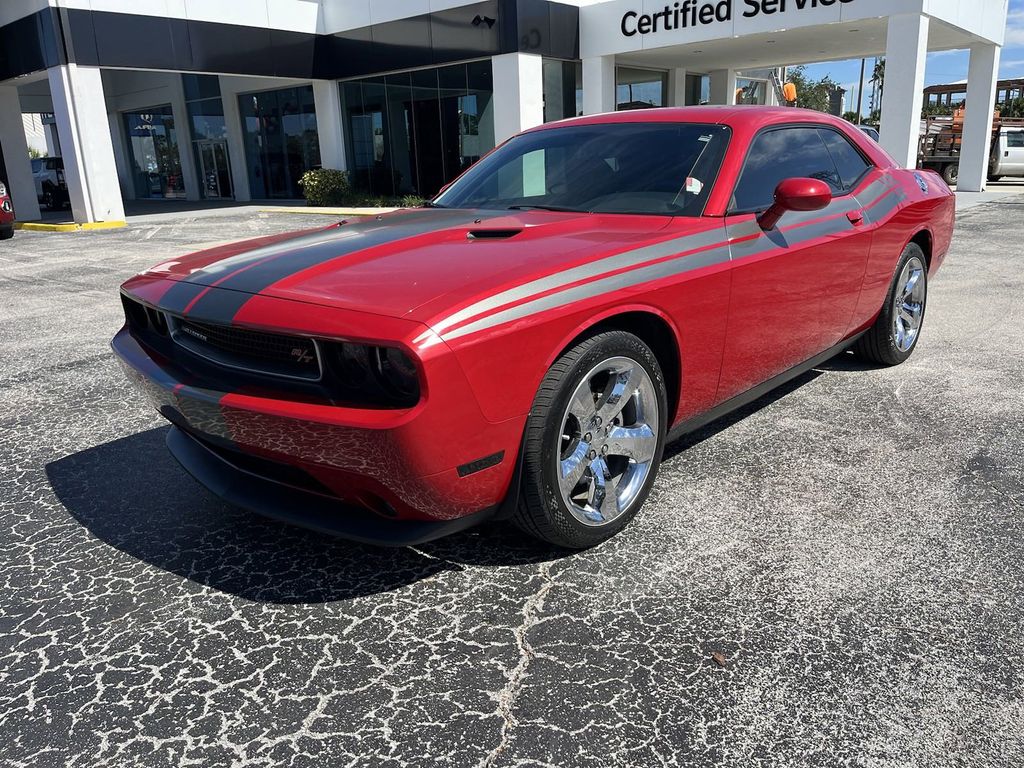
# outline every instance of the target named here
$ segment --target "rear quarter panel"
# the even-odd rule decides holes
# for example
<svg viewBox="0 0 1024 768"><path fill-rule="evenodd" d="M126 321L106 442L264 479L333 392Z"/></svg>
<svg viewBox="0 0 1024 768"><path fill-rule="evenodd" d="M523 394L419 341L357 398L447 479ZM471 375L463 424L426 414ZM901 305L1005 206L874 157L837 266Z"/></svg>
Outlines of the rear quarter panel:
<svg viewBox="0 0 1024 768"><path fill-rule="evenodd" d="M950 246L954 226L955 210L955 197L947 185L934 172L894 169L889 172L897 182L897 189L905 198L898 208L876 231L868 261L860 300L855 313L854 331L862 330L873 322L881 308L892 282L896 265L905 247L920 233L926 233L932 244L928 273L933 276L941 265ZM917 177L921 177L928 189L925 193L918 184Z"/></svg>

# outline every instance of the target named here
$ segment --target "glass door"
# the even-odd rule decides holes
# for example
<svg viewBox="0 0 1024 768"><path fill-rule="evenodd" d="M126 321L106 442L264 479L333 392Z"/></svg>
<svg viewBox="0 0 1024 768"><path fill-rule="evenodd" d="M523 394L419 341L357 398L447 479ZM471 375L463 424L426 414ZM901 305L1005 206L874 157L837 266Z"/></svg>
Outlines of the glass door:
<svg viewBox="0 0 1024 768"><path fill-rule="evenodd" d="M233 197L226 142L222 141L209 140L196 142L200 166L203 197L210 200L229 199Z"/></svg>

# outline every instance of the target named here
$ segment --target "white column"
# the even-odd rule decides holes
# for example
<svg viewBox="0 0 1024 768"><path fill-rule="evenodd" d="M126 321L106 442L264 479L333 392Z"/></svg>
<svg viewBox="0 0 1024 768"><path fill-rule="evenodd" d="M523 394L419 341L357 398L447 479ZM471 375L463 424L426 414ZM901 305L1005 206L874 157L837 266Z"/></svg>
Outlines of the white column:
<svg viewBox="0 0 1024 768"><path fill-rule="evenodd" d="M75 221L81 223L124 220L124 210L114 157L100 69L69 64L48 69L48 76L68 189Z"/></svg>
<svg viewBox="0 0 1024 768"><path fill-rule="evenodd" d="M713 105L734 105L736 101L736 71L731 69L709 71L710 86L709 93L709 103Z"/></svg>
<svg viewBox="0 0 1024 768"><path fill-rule="evenodd" d="M201 197L200 183L196 166L192 136L191 125L188 116L183 84L180 76L175 76L172 81L171 88L171 104L183 180L187 201L199 201Z"/></svg>
<svg viewBox="0 0 1024 768"><path fill-rule="evenodd" d="M331 169L342 170L347 169L345 153L344 128L338 82L330 80L314 80L312 84L322 167Z"/></svg>
<svg viewBox="0 0 1024 768"><path fill-rule="evenodd" d="M582 65L583 89L583 114L588 115L616 111L616 86L615 57L611 55L584 58Z"/></svg>
<svg viewBox="0 0 1024 768"><path fill-rule="evenodd" d="M959 191L979 192L984 191L987 183L994 109L1001 48L993 44L976 44L971 47L961 153L957 187Z"/></svg>
<svg viewBox="0 0 1024 768"><path fill-rule="evenodd" d="M681 68L674 68L669 71L669 95L670 97L669 106L678 107L686 106L686 70Z"/></svg>
<svg viewBox="0 0 1024 768"><path fill-rule="evenodd" d="M543 80L542 57L534 54L510 53L492 57L493 85L495 96L494 103L494 122L495 144L500 143L523 130L543 123Z"/></svg>
<svg viewBox="0 0 1024 768"><path fill-rule="evenodd" d="M234 200L243 202L252 200L251 195L242 122L238 104L238 94L231 84L230 80L220 76L219 80L227 134L227 141L234 196Z"/></svg>
<svg viewBox="0 0 1024 768"><path fill-rule="evenodd" d="M903 14L890 17L888 23L886 59L886 74L881 109L880 143L903 167L914 168L917 164L929 26L929 18L919 14Z"/></svg>
<svg viewBox="0 0 1024 768"><path fill-rule="evenodd" d="M2 86L0 90L0 145L2 145L4 162L7 172L6 182L9 187L18 220L32 220L39 219L41 215L35 188L17 88L13 86Z"/></svg>

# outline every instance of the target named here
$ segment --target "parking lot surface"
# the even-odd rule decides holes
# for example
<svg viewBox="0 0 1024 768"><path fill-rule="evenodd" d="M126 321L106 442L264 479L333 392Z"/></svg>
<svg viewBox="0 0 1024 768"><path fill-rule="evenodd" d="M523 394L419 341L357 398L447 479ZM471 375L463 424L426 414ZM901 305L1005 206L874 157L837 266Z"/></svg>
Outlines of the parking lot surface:
<svg viewBox="0 0 1024 768"><path fill-rule="evenodd" d="M1024 763L1024 274L1024 195L974 207L960 215L954 248L932 288L921 345L906 366L872 370L846 355L670 448L646 511L623 535L592 551L570 554L544 548L500 523L413 549L385 550L350 544L258 518L211 499L167 455L164 423L127 384L107 346L122 320L116 285L138 269L203 245L310 225L310 219L282 214L169 219L109 233L19 234L0 253L0 766L879 766L1012 766Z"/></svg>

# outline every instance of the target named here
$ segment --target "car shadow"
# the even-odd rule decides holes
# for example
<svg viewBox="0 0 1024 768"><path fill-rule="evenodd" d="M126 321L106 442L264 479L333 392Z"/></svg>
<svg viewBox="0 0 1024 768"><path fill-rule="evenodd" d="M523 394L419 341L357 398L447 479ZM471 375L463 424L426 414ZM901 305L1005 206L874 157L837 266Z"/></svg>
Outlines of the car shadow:
<svg viewBox="0 0 1024 768"><path fill-rule="evenodd" d="M666 445L663 458L667 460L725 430L753 414L794 392L827 372L861 372L886 367L862 360L851 351L847 350L772 390L761 397L738 409L721 417L694 431Z"/></svg>
<svg viewBox="0 0 1024 768"><path fill-rule="evenodd" d="M209 494L177 465L165 447L166 427L153 429L69 455L45 466L51 488L67 511L98 539L138 560L216 590L254 601L281 604L334 602L390 591L472 565L494 567L533 564L563 557L570 553L538 543L507 523L496 522L417 547L387 548L358 544L271 520L225 504Z"/></svg>
<svg viewBox="0 0 1024 768"><path fill-rule="evenodd" d="M823 374L823 369L819 367L806 372L772 390L761 397L679 438L665 446L663 460L670 459L729 428L737 423L806 385Z"/></svg>

